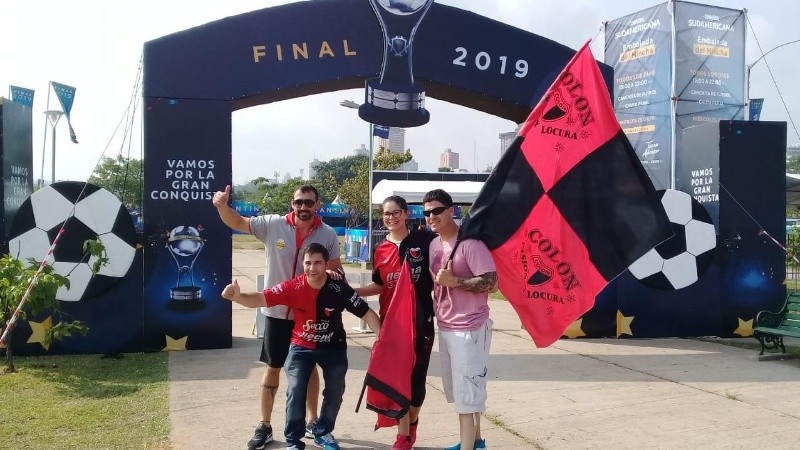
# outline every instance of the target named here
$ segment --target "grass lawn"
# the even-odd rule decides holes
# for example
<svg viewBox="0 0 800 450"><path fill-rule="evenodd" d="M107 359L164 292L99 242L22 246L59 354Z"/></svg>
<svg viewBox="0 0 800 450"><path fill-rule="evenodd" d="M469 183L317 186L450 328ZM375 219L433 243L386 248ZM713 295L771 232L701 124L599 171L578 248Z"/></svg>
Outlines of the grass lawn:
<svg viewBox="0 0 800 450"><path fill-rule="evenodd" d="M169 394L167 353L149 353L144 354L125 354L117 359L90 355L14 357L17 373L0 375L0 449L169 449Z"/></svg>

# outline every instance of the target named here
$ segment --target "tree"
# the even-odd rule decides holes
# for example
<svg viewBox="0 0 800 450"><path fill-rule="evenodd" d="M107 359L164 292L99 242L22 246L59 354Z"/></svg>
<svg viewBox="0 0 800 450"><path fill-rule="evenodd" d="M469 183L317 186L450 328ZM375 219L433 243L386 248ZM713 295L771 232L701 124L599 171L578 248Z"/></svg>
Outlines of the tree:
<svg viewBox="0 0 800 450"><path fill-rule="evenodd" d="M795 174L800 173L800 156L792 156L787 159L786 166L786 172ZM786 208L786 217L797 217L800 213L800 207L787 205Z"/></svg>
<svg viewBox="0 0 800 450"><path fill-rule="evenodd" d="M143 169L141 161L134 158L125 158L118 154L116 159L104 156L95 171L87 181L111 192L121 199L121 200L128 208L141 209L142 201L142 195Z"/></svg>
<svg viewBox="0 0 800 450"><path fill-rule="evenodd" d="M357 155L340 158L335 158L326 162L320 162L317 166L315 180L325 181L333 186L340 186L345 180L356 176L355 166L363 161L365 164L368 160L367 156ZM315 185L316 188L320 187Z"/></svg>
<svg viewBox="0 0 800 450"><path fill-rule="evenodd" d="M50 311L55 324L46 330L42 344L46 349L52 342L77 333L86 335L89 329L79 321L63 321L60 311L60 303L56 298L57 290L63 286L69 287L69 279L56 273L50 264L42 264L30 258L27 264L7 253L0 260L0 325L5 329L11 326L11 320L26 291L30 288L25 304L18 314L18 320L24 320L29 313L35 316L45 311ZM95 260L90 269L95 276L108 262L108 255L100 239L84 241L85 261L94 256ZM12 373L16 371L13 360L12 335L14 330L12 327L6 337L6 373ZM40 268L38 276L35 275Z"/></svg>
<svg viewBox="0 0 800 450"><path fill-rule="evenodd" d="M355 173L353 177L348 178L343 181L338 191L341 198L350 208L350 215L347 222L347 227L352 227L361 223L363 217L368 215L369 201L369 161L365 158L358 161L352 168ZM374 156L373 163L375 168L381 170L394 170L413 158L410 149L400 153L394 153L382 146Z"/></svg>
<svg viewBox="0 0 800 450"><path fill-rule="evenodd" d="M293 195L297 187L305 183L301 178L293 178L284 183L279 184L265 185L264 194L257 202L259 209L262 214L286 214L289 210Z"/></svg>
<svg viewBox="0 0 800 450"><path fill-rule="evenodd" d="M339 194L342 200L350 209L350 214L347 220L347 227L353 227L359 224L361 218L368 214L369 200L368 196L369 188L368 184L369 182L368 163L367 159L357 162L356 171L356 175L352 178L346 179L342 184L339 190Z"/></svg>
<svg viewBox="0 0 800 450"><path fill-rule="evenodd" d="M395 170L405 163L412 159L412 155L409 148L404 152L395 153L384 147L380 147L378 151L374 156L373 160L374 168L377 170Z"/></svg>
<svg viewBox="0 0 800 450"><path fill-rule="evenodd" d="M453 172L453 169L449 167L439 167L438 170L438 172Z"/></svg>

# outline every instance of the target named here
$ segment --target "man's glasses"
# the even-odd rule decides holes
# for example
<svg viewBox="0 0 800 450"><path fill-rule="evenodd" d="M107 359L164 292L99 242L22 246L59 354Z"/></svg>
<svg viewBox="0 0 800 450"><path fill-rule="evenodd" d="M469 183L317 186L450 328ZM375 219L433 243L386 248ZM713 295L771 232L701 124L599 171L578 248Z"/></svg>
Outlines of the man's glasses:
<svg viewBox="0 0 800 450"><path fill-rule="evenodd" d="M294 199L292 203L294 206L299 207L305 206L305 207L309 208L313 207L316 203L316 200L308 199Z"/></svg>
<svg viewBox="0 0 800 450"><path fill-rule="evenodd" d="M432 215L438 215L442 213L450 207L447 206L440 206L442 207L437 207L430 210L425 210L424 209L423 214L426 218Z"/></svg>
<svg viewBox="0 0 800 450"><path fill-rule="evenodd" d="M384 211L381 215L385 218L400 218L404 210L400 209L399 210L389 211Z"/></svg>

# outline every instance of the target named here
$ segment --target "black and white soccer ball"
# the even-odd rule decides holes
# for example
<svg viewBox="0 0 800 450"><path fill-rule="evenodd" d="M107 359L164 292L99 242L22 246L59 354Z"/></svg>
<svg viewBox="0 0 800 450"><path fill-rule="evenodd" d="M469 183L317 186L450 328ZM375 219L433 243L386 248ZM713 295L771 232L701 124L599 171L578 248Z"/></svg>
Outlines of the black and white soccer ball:
<svg viewBox="0 0 800 450"><path fill-rule="evenodd" d="M108 290L127 273L135 257L137 237L129 213L120 200L112 193L95 185L79 182L58 182L34 192L20 207L14 218L10 233L9 250L11 255L23 260L30 258L40 261L47 257L47 262L53 266L55 272L68 278L70 282L70 288L60 287L55 298L64 301L77 301L98 295ZM99 239L107 252L108 262L96 275L92 277L91 268L96 259L85 253L82 246L87 239ZM63 230L52 254L48 256L48 251L65 223Z"/></svg>
<svg viewBox="0 0 800 450"><path fill-rule="evenodd" d="M712 263L717 243L716 231L711 217L704 207L686 192L668 189L659 191L662 204L672 225L674 236L658 245L629 266L629 270L636 278L646 285L660 290L675 290L687 287L699 280Z"/></svg>

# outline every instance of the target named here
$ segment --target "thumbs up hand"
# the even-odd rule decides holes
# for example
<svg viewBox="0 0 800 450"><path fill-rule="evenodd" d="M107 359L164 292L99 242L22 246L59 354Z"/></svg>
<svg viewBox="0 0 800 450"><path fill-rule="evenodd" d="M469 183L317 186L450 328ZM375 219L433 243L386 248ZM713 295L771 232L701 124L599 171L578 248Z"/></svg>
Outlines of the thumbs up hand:
<svg viewBox="0 0 800 450"><path fill-rule="evenodd" d="M236 297L241 293L241 290L237 280L233 279L231 284L228 284L223 290L221 294L222 298L232 301L236 301Z"/></svg>
<svg viewBox="0 0 800 450"><path fill-rule="evenodd" d="M223 191L218 191L214 193L212 200L212 204L217 208L228 205L230 198L230 193L231 189L230 185L226 185L225 190Z"/></svg>
<svg viewBox="0 0 800 450"><path fill-rule="evenodd" d="M441 286L451 288L458 287L458 278L453 274L452 265L452 261L448 260L444 268L441 268L436 275L435 282Z"/></svg>

